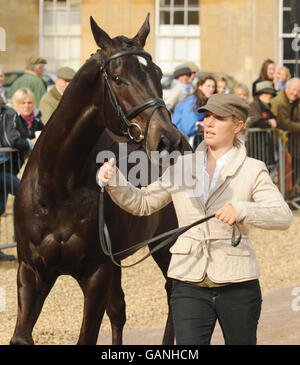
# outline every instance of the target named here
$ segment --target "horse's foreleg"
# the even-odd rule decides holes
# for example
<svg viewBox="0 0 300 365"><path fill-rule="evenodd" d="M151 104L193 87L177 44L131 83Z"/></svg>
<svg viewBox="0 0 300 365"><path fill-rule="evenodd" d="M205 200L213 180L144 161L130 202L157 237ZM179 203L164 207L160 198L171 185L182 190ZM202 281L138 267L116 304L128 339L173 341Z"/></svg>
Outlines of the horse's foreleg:
<svg viewBox="0 0 300 365"><path fill-rule="evenodd" d="M12 338L9 344L16 345L24 344L31 345L34 343L32 336L32 331L40 313L44 302L55 282L56 278L52 280L43 280L29 267L24 262L20 262L18 270L17 280L18 290L18 311L16 327Z"/></svg>
<svg viewBox="0 0 300 365"><path fill-rule="evenodd" d="M124 297L124 293L121 286L121 268L114 266L114 270L113 279L111 285L109 297L106 310L108 316L110 320L112 332L112 345L122 345L123 335L123 328L125 324L126 320L126 309Z"/></svg>
<svg viewBox="0 0 300 365"><path fill-rule="evenodd" d="M111 262L107 262L100 265L98 269L89 277L78 280L80 286L84 295L84 307L83 320L77 345L96 345L100 327L106 306L113 273Z"/></svg>

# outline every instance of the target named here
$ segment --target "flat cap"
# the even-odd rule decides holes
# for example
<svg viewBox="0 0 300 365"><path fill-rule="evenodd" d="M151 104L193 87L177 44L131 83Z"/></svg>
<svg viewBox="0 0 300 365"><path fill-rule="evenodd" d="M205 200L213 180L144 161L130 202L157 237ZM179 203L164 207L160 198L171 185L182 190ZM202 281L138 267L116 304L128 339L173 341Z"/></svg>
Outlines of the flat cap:
<svg viewBox="0 0 300 365"><path fill-rule="evenodd" d="M273 86L273 85L272 81L262 81L258 83L257 83L255 88L256 94L267 93L271 93L269 94L275 95L277 94Z"/></svg>
<svg viewBox="0 0 300 365"><path fill-rule="evenodd" d="M58 70L57 75L57 77L62 79L66 81L70 81L74 76L76 72L71 68L69 67L62 67Z"/></svg>
<svg viewBox="0 0 300 365"><path fill-rule="evenodd" d="M173 74L174 78L176 78L183 75L191 75L191 70L188 65L184 64L183 64L176 66Z"/></svg>
<svg viewBox="0 0 300 365"><path fill-rule="evenodd" d="M238 97L232 94L214 94L208 98L207 104L203 106L198 109L199 112L203 112L208 111L222 117L233 116L237 117L240 120L246 122L249 112L249 108L248 104Z"/></svg>
<svg viewBox="0 0 300 365"><path fill-rule="evenodd" d="M191 72L197 72L199 71L199 67L193 62L189 61L185 63L187 64L186 65L190 68Z"/></svg>
<svg viewBox="0 0 300 365"><path fill-rule="evenodd" d="M31 66L41 64L47 64L47 61L44 59L45 58L32 56L26 59L26 66Z"/></svg>

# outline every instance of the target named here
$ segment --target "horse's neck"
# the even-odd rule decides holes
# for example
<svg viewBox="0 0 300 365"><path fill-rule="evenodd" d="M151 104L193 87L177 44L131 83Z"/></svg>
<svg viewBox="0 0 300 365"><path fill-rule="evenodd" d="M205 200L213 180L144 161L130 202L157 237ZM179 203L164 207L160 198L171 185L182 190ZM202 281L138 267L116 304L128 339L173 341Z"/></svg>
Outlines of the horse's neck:
<svg viewBox="0 0 300 365"><path fill-rule="evenodd" d="M100 116L99 107L91 104L81 108L76 104L71 111L67 109L66 103L61 103L55 113L44 134L37 152L39 152L38 164L39 178L43 180L43 185L50 189L61 190L62 192L72 189L76 182L84 172L83 169L98 138L104 130Z"/></svg>

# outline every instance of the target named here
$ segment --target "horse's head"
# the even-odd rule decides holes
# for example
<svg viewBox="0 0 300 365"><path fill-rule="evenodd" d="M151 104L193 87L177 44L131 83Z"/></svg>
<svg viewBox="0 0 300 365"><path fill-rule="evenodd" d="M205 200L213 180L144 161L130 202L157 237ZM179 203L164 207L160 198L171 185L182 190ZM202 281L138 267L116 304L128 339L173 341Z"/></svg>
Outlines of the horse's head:
<svg viewBox="0 0 300 365"><path fill-rule="evenodd" d="M96 24L91 16L91 27L95 41L101 49L97 53L100 59L100 67L102 75L102 89L101 93L103 98L102 111L105 115L106 126L116 134L125 134L134 141L144 143L147 152L156 151L166 151L170 152L182 148L182 136L171 122L170 115L162 99L162 90L160 81L162 73L159 67L153 63L150 55L143 50L150 29L149 14L135 37L129 39L123 36L112 38Z"/></svg>

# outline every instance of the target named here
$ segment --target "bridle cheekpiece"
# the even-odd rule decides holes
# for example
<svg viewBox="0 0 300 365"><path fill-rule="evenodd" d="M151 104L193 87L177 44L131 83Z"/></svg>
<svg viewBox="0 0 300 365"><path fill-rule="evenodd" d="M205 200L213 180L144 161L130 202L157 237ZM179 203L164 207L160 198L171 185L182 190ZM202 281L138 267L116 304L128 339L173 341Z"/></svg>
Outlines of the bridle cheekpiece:
<svg viewBox="0 0 300 365"><path fill-rule="evenodd" d="M104 109L105 93L107 89L110 101L122 123L122 133L134 142L139 143L143 141L146 143L149 125L154 112L159 108L163 108L167 110L170 116L170 114L163 100L158 97L154 97L147 99L142 103L133 107L128 112L124 112L117 98L109 81L108 74L106 68L111 61L123 56L130 55L138 55L152 60L151 55L142 49L127 49L115 53L105 60L103 53L100 49L99 51L101 59L100 68L102 76L102 91L101 89L103 114L105 121L105 107ZM138 123L131 122L131 120L150 107L152 108L148 115L144 134L141 127ZM140 131L139 135L134 136L132 132L133 128L136 128Z"/></svg>

